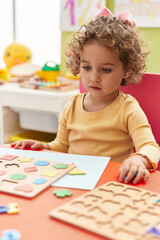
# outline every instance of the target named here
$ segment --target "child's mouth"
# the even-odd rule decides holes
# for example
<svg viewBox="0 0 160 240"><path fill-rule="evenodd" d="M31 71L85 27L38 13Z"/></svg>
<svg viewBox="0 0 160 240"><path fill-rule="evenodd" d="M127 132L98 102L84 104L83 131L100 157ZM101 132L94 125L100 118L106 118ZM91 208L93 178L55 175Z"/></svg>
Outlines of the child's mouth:
<svg viewBox="0 0 160 240"><path fill-rule="evenodd" d="M89 87L94 90L100 90L101 88L93 86Z"/></svg>

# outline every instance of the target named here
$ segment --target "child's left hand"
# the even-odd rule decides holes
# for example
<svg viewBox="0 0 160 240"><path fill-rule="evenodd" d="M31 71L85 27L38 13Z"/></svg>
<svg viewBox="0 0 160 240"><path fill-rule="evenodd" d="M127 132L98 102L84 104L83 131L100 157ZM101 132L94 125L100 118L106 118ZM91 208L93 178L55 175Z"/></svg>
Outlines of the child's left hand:
<svg viewBox="0 0 160 240"><path fill-rule="evenodd" d="M150 174L148 169L152 166L151 165L148 160L144 157L139 155L134 155L124 161L121 166L119 170L120 175L119 180L119 181L123 182L128 183L132 181L134 185L135 184L137 184L144 176L144 180L147 181L149 177Z"/></svg>

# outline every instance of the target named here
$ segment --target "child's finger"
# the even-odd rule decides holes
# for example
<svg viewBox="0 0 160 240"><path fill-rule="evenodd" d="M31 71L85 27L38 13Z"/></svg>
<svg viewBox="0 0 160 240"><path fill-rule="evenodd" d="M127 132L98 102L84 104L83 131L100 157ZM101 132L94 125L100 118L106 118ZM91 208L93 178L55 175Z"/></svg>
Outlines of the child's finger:
<svg viewBox="0 0 160 240"><path fill-rule="evenodd" d="M144 180L145 181L147 181L150 175L150 173L148 169L145 169Z"/></svg>
<svg viewBox="0 0 160 240"><path fill-rule="evenodd" d="M133 184L137 184L143 177L145 173L145 168L141 168L139 167L137 172L137 176L133 179Z"/></svg>
<svg viewBox="0 0 160 240"><path fill-rule="evenodd" d="M137 172L137 166L133 165L132 165L129 170L128 174L124 177L124 182L127 183L131 181L132 181L132 180L135 176Z"/></svg>
<svg viewBox="0 0 160 240"><path fill-rule="evenodd" d="M20 145L21 147L22 141L17 141L19 142L16 142L14 147L15 149L19 148Z"/></svg>
<svg viewBox="0 0 160 240"><path fill-rule="evenodd" d="M33 149L43 149L44 148L43 144L38 142L39 143L35 143L30 147Z"/></svg>
<svg viewBox="0 0 160 240"><path fill-rule="evenodd" d="M124 179L127 175L129 170L129 166L130 165L126 164L122 166L119 171L120 175L119 177L119 181L122 181L120 182L124 181Z"/></svg>
<svg viewBox="0 0 160 240"><path fill-rule="evenodd" d="M25 148L27 144L24 140L21 145L21 148L22 150L25 149Z"/></svg>

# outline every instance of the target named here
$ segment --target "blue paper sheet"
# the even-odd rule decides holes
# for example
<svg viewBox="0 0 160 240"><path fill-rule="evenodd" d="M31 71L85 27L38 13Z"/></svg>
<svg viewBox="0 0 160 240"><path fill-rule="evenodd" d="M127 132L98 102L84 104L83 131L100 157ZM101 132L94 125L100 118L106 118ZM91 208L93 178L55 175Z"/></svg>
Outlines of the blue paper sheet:
<svg viewBox="0 0 160 240"><path fill-rule="evenodd" d="M0 156L8 154L13 155L32 157L33 158L60 162L63 163L70 163L74 162L77 168L81 169L82 170L87 173L84 175L68 175L68 174L64 176L53 184L53 186L60 187L72 188L90 190L94 189L97 183L108 163L110 159L110 157L104 157L92 156L80 155L68 154L52 152L32 151L26 150L21 150L6 148L0 148Z"/></svg>

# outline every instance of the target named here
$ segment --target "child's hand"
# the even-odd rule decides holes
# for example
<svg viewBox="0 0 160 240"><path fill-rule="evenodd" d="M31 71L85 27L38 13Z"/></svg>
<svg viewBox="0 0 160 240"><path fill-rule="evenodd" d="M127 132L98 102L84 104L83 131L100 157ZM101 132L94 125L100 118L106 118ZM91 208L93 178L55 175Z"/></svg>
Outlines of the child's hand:
<svg viewBox="0 0 160 240"><path fill-rule="evenodd" d="M49 150L49 148L48 144L42 143L37 141L31 140L23 140L21 141L13 142L11 145L11 147L14 147L16 149L20 147L21 149L25 149L27 147L31 147L31 149L45 149Z"/></svg>
<svg viewBox="0 0 160 240"><path fill-rule="evenodd" d="M144 180L147 181L149 177L150 174L148 169L152 166L151 165L145 157L139 155L135 155L125 160L122 164L119 170L120 175L119 180L119 181L127 183L129 183L131 180L134 184L138 183L144 176Z"/></svg>

